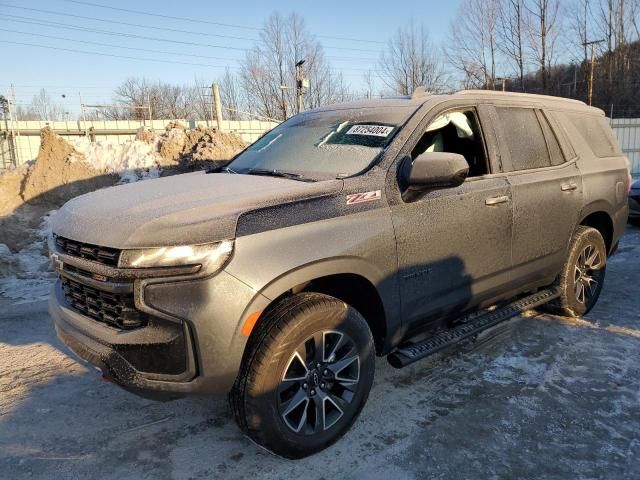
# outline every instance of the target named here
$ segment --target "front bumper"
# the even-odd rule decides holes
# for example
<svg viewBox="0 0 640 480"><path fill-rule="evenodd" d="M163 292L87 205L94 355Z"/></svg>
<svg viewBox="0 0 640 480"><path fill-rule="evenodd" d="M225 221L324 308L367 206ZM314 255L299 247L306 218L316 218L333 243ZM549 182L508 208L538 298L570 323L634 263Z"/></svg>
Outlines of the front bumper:
<svg viewBox="0 0 640 480"><path fill-rule="evenodd" d="M134 281L135 307L152 318L146 326L130 330L122 330L98 321L82 313L70 305L58 279L50 297L49 310L59 338L80 358L99 368L108 379L132 392L145 397L157 399L171 399L190 394L224 395L230 390L238 373L247 339L240 334L243 321L255 309L263 309L269 301L223 270L213 277L199 277L138 279ZM78 263L78 259L66 258L71 263ZM82 261L84 269L92 267ZM181 354L183 361L176 361Z"/></svg>

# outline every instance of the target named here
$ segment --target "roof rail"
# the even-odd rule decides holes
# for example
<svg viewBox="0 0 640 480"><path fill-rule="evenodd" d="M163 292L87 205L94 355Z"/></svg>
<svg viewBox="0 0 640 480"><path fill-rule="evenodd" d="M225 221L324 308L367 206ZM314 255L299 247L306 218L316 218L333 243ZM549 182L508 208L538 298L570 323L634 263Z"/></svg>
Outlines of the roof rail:
<svg viewBox="0 0 640 480"><path fill-rule="evenodd" d="M542 101L562 101L586 106L585 102L578 100L569 98L546 95L515 92L505 91L507 92L492 90L485 90L480 89L476 90L463 90L455 93L454 95L469 95L493 97L502 96L507 96L525 98L536 99Z"/></svg>

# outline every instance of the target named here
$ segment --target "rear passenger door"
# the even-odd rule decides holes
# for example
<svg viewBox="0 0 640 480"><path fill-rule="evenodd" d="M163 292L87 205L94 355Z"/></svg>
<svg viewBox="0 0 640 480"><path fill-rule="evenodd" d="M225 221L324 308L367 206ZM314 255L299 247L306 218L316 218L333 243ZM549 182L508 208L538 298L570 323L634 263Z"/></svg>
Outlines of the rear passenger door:
<svg viewBox="0 0 640 480"><path fill-rule="evenodd" d="M575 158L568 158L567 152L561 148L561 142L544 112L536 108L495 106L496 122L501 132L499 141L503 167L508 173L507 177L511 187L513 203L512 278L514 288L526 286L537 286L553 281L564 261L569 240L577 222L582 203L582 182Z"/></svg>

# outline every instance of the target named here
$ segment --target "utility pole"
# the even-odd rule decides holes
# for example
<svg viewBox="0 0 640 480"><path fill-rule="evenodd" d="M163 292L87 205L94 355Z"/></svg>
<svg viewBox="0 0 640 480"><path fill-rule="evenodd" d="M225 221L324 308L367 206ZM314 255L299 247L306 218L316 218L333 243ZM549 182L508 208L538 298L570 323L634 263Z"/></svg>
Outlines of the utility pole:
<svg viewBox="0 0 640 480"><path fill-rule="evenodd" d="M14 139L9 127L10 106L10 102L4 96L0 96L0 112L3 116L5 127L5 131L4 135L7 140L8 147L9 153L9 165L14 167L17 166L17 163L14 146ZM2 153L3 168L6 168L6 165L4 157L4 149L0 144L0 149Z"/></svg>
<svg viewBox="0 0 640 480"><path fill-rule="evenodd" d="M148 94L147 97L147 103L149 118L149 123L150 123L149 127L153 132L153 118L152 120L153 114L151 100L150 94Z"/></svg>
<svg viewBox="0 0 640 480"><path fill-rule="evenodd" d="M304 58L295 64L296 70L296 93L297 113L304 111L304 96L305 90L309 85L309 80L304 78L303 66L306 61Z"/></svg>
<svg viewBox="0 0 640 480"><path fill-rule="evenodd" d="M85 136L88 136L88 130L86 120L86 116L85 105L84 105L82 97L81 92L78 92L80 103L81 112L81 116L85 133Z"/></svg>
<svg viewBox="0 0 640 480"><path fill-rule="evenodd" d="M217 123L217 129L219 133L223 131L222 123L223 119L222 114L222 107L219 89L219 85L217 83L213 83L211 87L212 89L212 97L215 110L216 119Z"/></svg>
<svg viewBox="0 0 640 480"><path fill-rule="evenodd" d="M591 56L589 77L588 86L588 104L592 106L593 86L594 69L595 59L595 45L604 42L603 38L602 40L596 40L587 42L583 42L583 46L591 45Z"/></svg>

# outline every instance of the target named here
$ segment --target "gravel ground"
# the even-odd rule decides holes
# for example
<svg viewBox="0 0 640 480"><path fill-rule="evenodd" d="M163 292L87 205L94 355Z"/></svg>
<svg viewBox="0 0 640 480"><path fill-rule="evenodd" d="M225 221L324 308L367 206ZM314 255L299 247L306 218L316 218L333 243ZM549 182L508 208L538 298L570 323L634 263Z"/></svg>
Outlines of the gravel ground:
<svg viewBox="0 0 640 480"><path fill-rule="evenodd" d="M240 434L224 401L197 397L162 404L141 399L100 380L99 373L75 362L55 337L42 303L0 308L0 479L94 479L291 478L442 479L529 478L640 479L640 288L637 282L640 262L640 229L631 227L621 242L620 253L611 259L601 299L587 321L544 315L519 317L492 330L450 356L428 359L402 370L394 370L379 358L375 385L360 420L338 444L310 458L298 461L286 461L261 450Z"/></svg>

